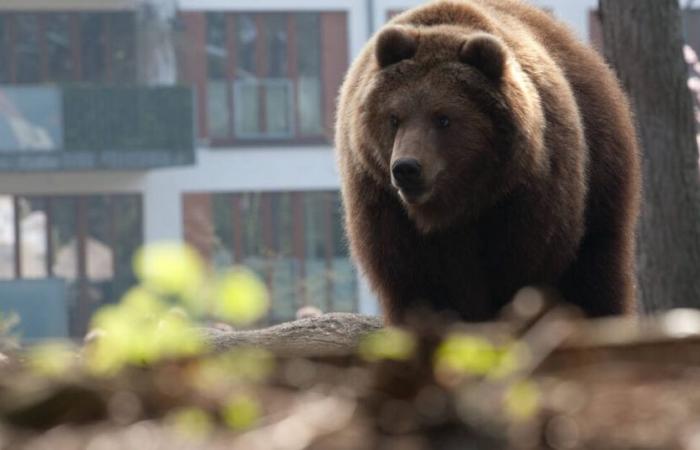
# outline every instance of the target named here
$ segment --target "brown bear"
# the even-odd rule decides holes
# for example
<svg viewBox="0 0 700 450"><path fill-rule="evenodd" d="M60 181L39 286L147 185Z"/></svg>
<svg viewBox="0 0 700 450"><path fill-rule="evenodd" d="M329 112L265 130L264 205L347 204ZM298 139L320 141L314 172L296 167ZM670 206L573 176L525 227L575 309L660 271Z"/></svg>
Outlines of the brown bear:
<svg viewBox="0 0 700 450"><path fill-rule="evenodd" d="M583 45L567 28L546 13L517 0L439 0L397 16L370 41L349 70L339 98L336 141L351 252L379 296L388 323L403 323L412 310L450 311L467 321L493 320L521 287L537 285L552 287L591 317L625 313L635 310L635 229L640 197L640 164L636 139L628 103L613 73L595 51Z"/></svg>

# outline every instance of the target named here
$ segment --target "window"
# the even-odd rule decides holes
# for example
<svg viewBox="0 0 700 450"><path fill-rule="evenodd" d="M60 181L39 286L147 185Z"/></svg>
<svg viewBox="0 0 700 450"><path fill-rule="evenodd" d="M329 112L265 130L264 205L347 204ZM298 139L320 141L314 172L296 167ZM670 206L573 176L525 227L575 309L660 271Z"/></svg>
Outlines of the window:
<svg viewBox="0 0 700 450"><path fill-rule="evenodd" d="M258 142L325 141L328 117L332 116L334 96L346 67L346 61L331 70L329 76L324 76L322 40L324 13L216 13L205 14L204 48L206 73L198 91L206 100L199 105L206 113L206 119L201 122L205 128L201 134L215 144L223 144ZM347 42L342 29L335 29L333 39ZM324 95L333 95L329 103Z"/></svg>
<svg viewBox="0 0 700 450"><path fill-rule="evenodd" d="M233 264L242 264L256 271L267 284L271 294L272 306L269 321L276 322L292 319L300 306L313 305L324 311L357 311L357 277L345 244L340 197L337 192L274 192L269 193L205 194L187 194L184 199L184 219L186 239L215 267L226 268Z"/></svg>
<svg viewBox="0 0 700 450"><path fill-rule="evenodd" d="M56 82L67 82L72 80L76 71L76 63L73 59L72 54L72 19L70 14L53 14L46 16L45 29L45 33L48 70L47 78Z"/></svg>
<svg viewBox="0 0 700 450"><path fill-rule="evenodd" d="M9 86L0 88L0 152L7 151L48 151L60 149L63 145L63 105L61 92L54 87L44 86Z"/></svg>
<svg viewBox="0 0 700 450"><path fill-rule="evenodd" d="M0 13L0 53L3 63L0 68L0 83L22 84L79 82L102 83L127 83L135 81L135 14L130 12L55 13L42 12L38 13Z"/></svg>
<svg viewBox="0 0 700 450"><path fill-rule="evenodd" d="M92 312L104 303L116 302L128 288L135 284L135 278L132 272L131 259L142 242L142 211L140 195L39 196L5 196L0 196L0 279L27 279L62 278L68 282L70 301L73 307L72 318L73 335L82 335Z"/></svg>

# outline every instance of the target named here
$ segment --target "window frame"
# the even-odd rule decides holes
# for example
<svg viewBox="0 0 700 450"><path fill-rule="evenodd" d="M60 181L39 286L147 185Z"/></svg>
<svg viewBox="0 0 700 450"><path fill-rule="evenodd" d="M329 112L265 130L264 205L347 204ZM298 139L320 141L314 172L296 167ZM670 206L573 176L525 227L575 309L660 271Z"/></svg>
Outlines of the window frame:
<svg viewBox="0 0 700 450"><path fill-rule="evenodd" d="M133 60L131 65L133 69L129 75L129 79L115 80L115 74L120 71L114 69L115 52L118 47L113 44L117 31L112 31L112 22L110 18L119 15L131 15L136 31L136 12L131 10L108 11L98 10L67 11L61 10L2 10L0 14L3 26L0 30L4 35L0 45L4 44L4 48L0 49L0 54L7 56L7 80L0 80L0 84L15 85L28 85L48 83L62 84L71 83L100 84L130 84L135 82L137 78L136 62L137 58L137 45L135 40L131 39ZM47 29L48 17L53 16L69 16L69 51L71 55L72 68L70 78L62 80L52 79L51 75ZM39 70L36 81L22 81L18 79L17 36L17 19L21 16L29 16L38 21L37 52L39 59L37 63ZM81 21L82 17L91 14L100 16L102 37L99 41L102 48L101 63L104 70L100 79L86 79L83 64L83 46Z"/></svg>
<svg viewBox="0 0 700 450"><path fill-rule="evenodd" d="M330 140L325 129L325 118L328 114L326 98L326 79L324 67L325 59L323 41L323 11L302 11L286 10L284 11L209 11L203 12L204 39L202 51L205 56L204 81L197 86L196 94L204 97L203 101L196 102L200 108L204 107L205 112L199 111L200 119L198 123L205 128L198 133L211 148L234 147L248 147L301 145L322 146L328 145ZM236 94L234 85L237 80L236 73L237 41L235 31L237 16L248 15L253 17L258 32L255 45L256 80L275 79L266 75L267 53L268 49L262 32L265 16L281 15L285 18L287 25L287 78L291 85L290 107L291 111L291 133L287 136L272 136L263 132L256 136L239 136L236 131ZM298 93L299 77L299 67L296 15L301 14L317 14L319 18L319 71L318 75L320 83L319 111L322 122L318 135L302 135L301 130ZM209 77L209 63L206 51L208 44L208 28L211 15L224 15L225 28L225 40L226 55L224 79L213 79ZM227 91L226 105L228 112L228 137L211 136L209 113L209 83L226 81ZM259 111L261 124L266 122L263 88L261 88ZM347 42L347 35L342 39Z"/></svg>

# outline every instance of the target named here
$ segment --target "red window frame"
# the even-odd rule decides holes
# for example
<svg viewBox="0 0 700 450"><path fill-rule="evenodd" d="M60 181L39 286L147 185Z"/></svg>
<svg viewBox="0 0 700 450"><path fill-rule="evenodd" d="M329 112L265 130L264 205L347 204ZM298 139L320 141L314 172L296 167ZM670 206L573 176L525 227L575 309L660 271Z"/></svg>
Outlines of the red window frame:
<svg viewBox="0 0 700 450"><path fill-rule="evenodd" d="M181 51L181 74L183 81L194 85L197 96L199 138L213 147L238 147L308 145L326 145L333 140L333 126L337 93L349 63L348 54L348 14L344 12L303 11L320 15L320 48L321 112L323 132L315 136L301 136L299 129L298 97L297 89L294 89L293 133L290 138L271 139L265 138L240 138L234 135L234 102L232 85L235 78L236 60L235 21L237 13L253 15L256 19L258 30L261 26L261 18L268 14L285 15L287 20L288 37L287 46L288 75L294 87L299 79L295 19L297 11L259 12L255 11L237 12L190 11L179 14L185 29L185 37ZM228 137L223 139L209 137L208 105L208 61L205 49L207 44L207 14L224 14L226 18L227 36L226 44L227 56L226 72L229 118L229 130ZM261 38L256 43L256 70L262 77L266 72L266 45ZM264 108L261 104L260 114L264 124Z"/></svg>
<svg viewBox="0 0 700 450"><path fill-rule="evenodd" d="M126 80L115 80L112 62L114 58L113 53L111 23L108 19L110 15L119 14L132 14L135 21L135 13L131 11L118 11L120 12L87 10L78 12L56 11L4 11L0 13L4 25L0 32L4 33L4 41L6 46L0 54L7 55L7 61L2 63L8 64L8 77L7 84L32 84L18 80L16 54L16 21L18 16L33 16L37 18L38 24L38 49L39 59L38 66L40 71L37 82L42 83L57 82L50 77L48 48L46 34L46 27L47 19L52 15L67 15L70 19L70 48L73 67L71 79L61 81L68 82L111 83L135 81L136 73L132 73L132 79ZM82 63L81 16L85 14L97 14L102 22L103 46L103 59L102 63L105 70L101 80L84 78ZM134 60L136 57L136 49L134 43Z"/></svg>
<svg viewBox="0 0 700 450"><path fill-rule="evenodd" d="M332 276L324 276L323 298L311 298L304 281L307 277L307 262L312 256L308 254L306 229L308 225L305 210L305 195L312 194L319 196L322 220L320 237L323 243L323 258L327 275L333 272L336 247L343 238L334 235L335 213L338 207L339 191L275 191L270 192L206 193L183 193L183 225L185 233L185 241L198 251L204 260L212 262L215 243L219 242L214 221L214 195L223 196L230 207L231 233L228 240L228 250L232 252L235 264L245 264L246 258L250 256L274 255L281 250L279 242L276 242L273 197L284 194L290 196L291 227L289 234L291 245L288 256L298 261L298 271L295 275L294 286L295 309L320 301L324 311L334 311L334 290L336 282ZM262 253L247 254L247 246L252 242L246 242L244 234L246 213L242 205L245 197L251 194L259 196L259 205L254 212L260 221L260 242L253 243L262 246ZM270 293L270 297L274 299L274 269L269 267L263 276ZM352 307L356 312L359 307L358 291L352 301ZM269 321L277 320L274 309L275 305L271 305Z"/></svg>

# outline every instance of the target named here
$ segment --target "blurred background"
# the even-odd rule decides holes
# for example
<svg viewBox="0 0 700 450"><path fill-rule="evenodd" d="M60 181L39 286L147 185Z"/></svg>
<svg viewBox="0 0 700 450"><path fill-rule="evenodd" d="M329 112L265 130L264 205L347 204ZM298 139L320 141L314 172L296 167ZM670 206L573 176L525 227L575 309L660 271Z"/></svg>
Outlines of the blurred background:
<svg viewBox="0 0 700 450"><path fill-rule="evenodd" d="M351 263L344 236L338 178L332 143L336 94L348 65L374 31L395 14L422 2L411 0L0 0L0 312L16 311L21 317L21 331L25 339L84 335L91 313L106 303L115 302L134 282L130 259L142 244L166 240L189 242L214 268L243 263L255 270L268 285L273 300L267 324L292 319L298 309L309 304L323 310L377 314L377 303ZM567 22L581 38L600 46L602 39L596 0L542 0L534 3ZM700 12L689 1L684 12L688 45L700 49Z"/></svg>

